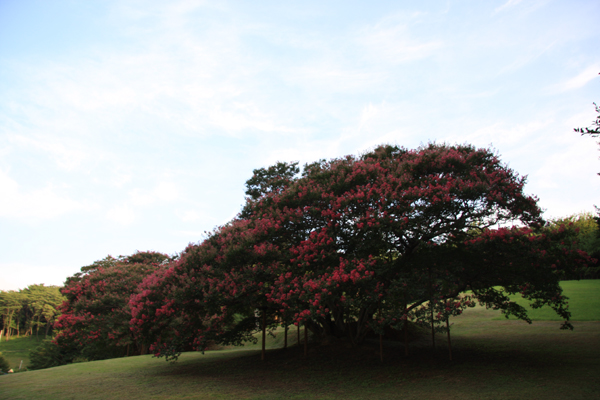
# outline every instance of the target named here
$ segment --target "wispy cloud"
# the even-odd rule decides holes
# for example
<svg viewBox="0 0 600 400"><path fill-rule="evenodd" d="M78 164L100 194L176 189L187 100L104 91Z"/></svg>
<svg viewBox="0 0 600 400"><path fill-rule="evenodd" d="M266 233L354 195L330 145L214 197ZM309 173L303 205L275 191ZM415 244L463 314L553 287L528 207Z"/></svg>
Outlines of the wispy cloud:
<svg viewBox="0 0 600 400"><path fill-rule="evenodd" d="M509 8L513 7L517 5L523 1L521 0L508 0L502 5L498 7L494 10L494 13L497 13Z"/></svg>
<svg viewBox="0 0 600 400"><path fill-rule="evenodd" d="M55 218L62 215L96 208L96 206L79 202L74 200L62 193L60 189L48 183L44 188L29 190L23 190L18 183L14 180L4 171L0 170L0 188L2 188L2 196L0 196L0 217L11 219L20 219L30 221Z"/></svg>
<svg viewBox="0 0 600 400"><path fill-rule="evenodd" d="M22 134L8 134L7 137L8 142L13 144L25 152L35 151L47 154L53 159L58 167L68 171L72 171L81 165L83 161L90 156L87 149L72 143L65 141L60 141L56 138L51 136L47 137L39 136L26 136Z"/></svg>
<svg viewBox="0 0 600 400"><path fill-rule="evenodd" d="M599 78L600 68L600 64L595 64L589 66L575 76L568 79L551 87L550 91L557 93L573 90L581 88L586 85L593 80Z"/></svg>
<svg viewBox="0 0 600 400"><path fill-rule="evenodd" d="M443 43L440 39L430 40L416 39L410 30L410 25L406 22L404 17L400 19L396 18L387 17L375 25L363 28L357 41L363 48L365 52L365 58L372 59L377 62L384 62L392 64L398 64L421 59L431 56L442 47ZM420 18L421 14L417 14L410 16L409 20Z"/></svg>

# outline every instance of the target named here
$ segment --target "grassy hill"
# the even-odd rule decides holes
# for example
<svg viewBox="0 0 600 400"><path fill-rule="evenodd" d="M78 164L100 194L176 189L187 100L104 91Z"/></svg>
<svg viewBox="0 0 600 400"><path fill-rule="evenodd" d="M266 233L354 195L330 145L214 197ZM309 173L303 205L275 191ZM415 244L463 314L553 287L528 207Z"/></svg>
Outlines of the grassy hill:
<svg viewBox="0 0 600 400"><path fill-rule="evenodd" d="M448 360L448 348L445 335L436 335L436 349L432 351L430 338L426 336L411 344L409 356L405 358L401 344L384 342L384 362L379 361L379 343L373 342L357 348L348 348L342 345L322 347L312 344L307 358L303 357L301 348L295 347L284 350L273 348L267 353L267 361L261 362L257 345L240 349L184 354L175 365L149 356L142 356L75 364L44 370L0 376L0 399L227 399L231 398L264 399L296 398L301 399L377 399L381 398L426 399L439 397L446 399L597 399L600 392L600 320L586 320L597 316L598 308L583 306L588 311L578 312L579 304L594 304L600 295L600 281L566 282L565 291L570 298L574 316L579 315L582 321L574 322L575 331L560 331L558 322L537 320L531 325L515 320L497 319L498 312L480 307L467 310L464 315L453 319L452 334L453 361ZM279 332L276 338L268 339L272 348L280 345L283 336ZM585 294L578 301L579 285ZM290 343L295 343L295 330L290 335Z"/></svg>

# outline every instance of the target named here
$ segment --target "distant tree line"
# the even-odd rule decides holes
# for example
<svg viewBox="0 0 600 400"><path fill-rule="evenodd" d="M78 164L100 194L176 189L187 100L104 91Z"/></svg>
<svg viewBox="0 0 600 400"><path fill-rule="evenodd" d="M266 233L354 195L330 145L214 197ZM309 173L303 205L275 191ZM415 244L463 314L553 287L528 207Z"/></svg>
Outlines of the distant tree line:
<svg viewBox="0 0 600 400"><path fill-rule="evenodd" d="M551 219L548 223L546 229L563 226L567 229L573 231L573 235L576 239L577 247L592 257L592 258L586 267L579 269L577 279L600 279L600 268L599 264L600 256L600 238L599 217L590 212L583 212L562 218Z"/></svg>
<svg viewBox="0 0 600 400"><path fill-rule="evenodd" d="M65 299L58 286L31 285L26 288L18 291L0 291L0 312L1 316L0 325L0 341L4 340L7 341L14 337L33 335L39 337L43 334L44 338L53 334L54 329L53 326L60 314L60 307Z"/></svg>

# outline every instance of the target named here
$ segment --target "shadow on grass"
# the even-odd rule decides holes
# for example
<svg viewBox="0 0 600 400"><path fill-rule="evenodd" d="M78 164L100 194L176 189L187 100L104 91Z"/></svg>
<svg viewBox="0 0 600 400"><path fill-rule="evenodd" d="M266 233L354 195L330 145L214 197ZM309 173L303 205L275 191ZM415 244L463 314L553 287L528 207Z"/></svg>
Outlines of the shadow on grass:
<svg viewBox="0 0 600 400"><path fill-rule="evenodd" d="M522 324L518 321L477 321L469 317L456 322L452 345L454 361L449 361L444 335L436 335L437 350L432 351L428 336L412 343L409 356L405 358L403 344L395 342L384 342L384 362L379 359L379 342L375 340L359 347L348 347L340 343L328 346L311 345L308 357L303 357L303 347L268 350L265 361L260 360L260 350L227 350L202 353L184 353L178 362L173 364L147 356L141 356L84 363L0 377L0 398L31 399L192 399L210 398L241 399L365 399L424 399L437 398L466 400L475 399L584 399L597 398L600 391L598 373L600 366L600 322L578 323L574 332L559 331L557 323Z"/></svg>
<svg viewBox="0 0 600 400"><path fill-rule="evenodd" d="M272 392L291 394L312 393L330 394L368 391L371 398L388 396L401 387L404 394L444 392L448 395L465 396L465 390L485 396L489 393L503 392L510 398L521 398L529 392L534 398L543 392L547 398L558 398L562 395L568 398L582 398L597 393L598 380L592 371L598 371L600 354L594 334L577 341L572 335L570 342L562 346L553 343L555 335L549 334L539 344L540 338L536 336L477 337L457 338L453 346L453 361L448 361L448 349L440 334L436 350L431 350L431 343L426 340L411 345L409 357L405 356L402 343L384 342L384 362L379 360L379 345L375 341L353 349L342 345L318 346L312 344L308 357L304 357L302 349L298 347L267 351L265 362L260 360L260 352L252 351L235 357L219 358L183 357L182 361L163 371L166 376L202 380L211 379L230 388L265 395Z"/></svg>

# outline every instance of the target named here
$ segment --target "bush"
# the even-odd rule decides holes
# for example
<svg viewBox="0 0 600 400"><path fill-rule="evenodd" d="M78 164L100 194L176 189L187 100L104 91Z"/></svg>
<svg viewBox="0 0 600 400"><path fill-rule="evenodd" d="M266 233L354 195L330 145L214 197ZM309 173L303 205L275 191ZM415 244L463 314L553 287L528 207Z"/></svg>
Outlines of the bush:
<svg viewBox="0 0 600 400"><path fill-rule="evenodd" d="M8 363L4 357L3 358L2 353L0 353L0 372L4 373L8 373L8 371L10 368L9 364Z"/></svg>
<svg viewBox="0 0 600 400"><path fill-rule="evenodd" d="M70 357L62 351L60 347L50 340L44 340L40 346L30 352L29 356L30 362L27 368L31 370L49 368L66 364L72 362L73 357Z"/></svg>

